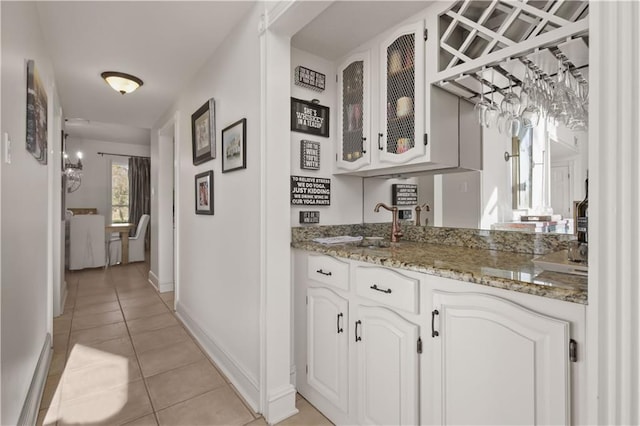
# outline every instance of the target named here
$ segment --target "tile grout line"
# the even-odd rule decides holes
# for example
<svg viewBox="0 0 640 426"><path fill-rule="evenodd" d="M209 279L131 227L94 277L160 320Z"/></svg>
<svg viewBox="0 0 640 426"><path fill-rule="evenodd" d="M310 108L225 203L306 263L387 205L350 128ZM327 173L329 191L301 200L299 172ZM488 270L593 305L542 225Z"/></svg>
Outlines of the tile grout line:
<svg viewBox="0 0 640 426"><path fill-rule="evenodd" d="M133 339L130 331L128 322L123 311L120 299L119 291L117 287L113 281L113 274L109 278L112 282L116 293L116 297L122 314L125 326L131 345L133 349L135 358L139 368L143 384L144 384L146 393L149 400L153 415L157 425L161 425L160 424L154 404L150 394L149 387L145 378L137 351L133 343ZM134 419L126 423L128 423L137 419Z"/></svg>

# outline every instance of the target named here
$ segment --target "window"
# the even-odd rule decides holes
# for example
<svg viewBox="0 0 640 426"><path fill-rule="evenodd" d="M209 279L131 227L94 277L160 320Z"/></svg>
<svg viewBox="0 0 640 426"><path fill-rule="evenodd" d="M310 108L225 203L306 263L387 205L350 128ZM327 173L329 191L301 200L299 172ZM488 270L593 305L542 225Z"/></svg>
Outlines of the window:
<svg viewBox="0 0 640 426"><path fill-rule="evenodd" d="M112 162L111 171L111 219L113 223L125 223L129 221L129 190L128 167L128 163L120 163Z"/></svg>

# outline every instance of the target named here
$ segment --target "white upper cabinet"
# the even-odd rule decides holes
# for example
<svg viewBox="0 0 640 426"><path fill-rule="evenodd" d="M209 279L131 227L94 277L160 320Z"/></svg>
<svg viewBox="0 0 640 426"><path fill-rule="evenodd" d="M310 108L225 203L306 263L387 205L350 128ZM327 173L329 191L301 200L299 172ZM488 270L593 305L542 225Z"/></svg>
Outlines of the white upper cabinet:
<svg viewBox="0 0 640 426"><path fill-rule="evenodd" d="M424 21L415 24L399 28L380 44L380 108L381 126L378 137L379 160L383 163L404 164L416 158L424 156L426 152L426 146L424 134L424 125L425 79L424 68L425 54Z"/></svg>
<svg viewBox="0 0 640 426"><path fill-rule="evenodd" d="M432 316L433 374L432 386L434 423L446 425L481 424L501 425L530 424L570 424L571 410L570 396L569 353L570 326L568 322L537 313L502 298L474 293L449 293L434 291Z"/></svg>
<svg viewBox="0 0 640 426"><path fill-rule="evenodd" d="M356 170L371 163L371 137L370 130L371 108L370 95L371 97L370 56L369 51L362 53L358 53L348 58L338 69L338 97L339 101L338 122L338 145L336 153L337 167L344 170Z"/></svg>

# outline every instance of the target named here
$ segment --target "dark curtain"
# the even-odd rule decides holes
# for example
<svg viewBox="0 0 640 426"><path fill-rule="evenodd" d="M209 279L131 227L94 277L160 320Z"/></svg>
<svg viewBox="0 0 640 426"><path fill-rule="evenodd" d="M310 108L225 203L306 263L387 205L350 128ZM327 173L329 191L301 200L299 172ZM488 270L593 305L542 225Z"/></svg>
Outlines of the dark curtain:
<svg viewBox="0 0 640 426"><path fill-rule="evenodd" d="M129 192L129 222L137 224L143 214L150 214L150 158L131 157L128 164ZM145 245L148 249L150 240L150 233L147 229ZM131 236L135 235L136 227L129 232Z"/></svg>

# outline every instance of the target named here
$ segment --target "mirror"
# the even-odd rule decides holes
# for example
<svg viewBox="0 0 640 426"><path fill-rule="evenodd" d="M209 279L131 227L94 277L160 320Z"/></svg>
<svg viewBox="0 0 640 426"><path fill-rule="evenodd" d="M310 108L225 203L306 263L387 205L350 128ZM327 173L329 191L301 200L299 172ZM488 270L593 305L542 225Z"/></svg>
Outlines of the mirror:
<svg viewBox="0 0 640 426"><path fill-rule="evenodd" d="M483 171L458 170L446 173L428 172L422 175L405 179L364 178L364 223L385 222L390 219L385 215L376 215L369 211L377 201L390 202L392 183L414 183L418 185L418 204L427 203L431 207L429 212L421 211L421 225L465 228L506 230L528 232L573 233L573 202L584 199L588 161L587 144L588 140L586 131L572 131L563 126L555 126L543 121L537 127L521 133L519 138L510 138L491 128L483 130ZM414 207L406 207L412 210L412 220L416 221Z"/></svg>

